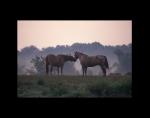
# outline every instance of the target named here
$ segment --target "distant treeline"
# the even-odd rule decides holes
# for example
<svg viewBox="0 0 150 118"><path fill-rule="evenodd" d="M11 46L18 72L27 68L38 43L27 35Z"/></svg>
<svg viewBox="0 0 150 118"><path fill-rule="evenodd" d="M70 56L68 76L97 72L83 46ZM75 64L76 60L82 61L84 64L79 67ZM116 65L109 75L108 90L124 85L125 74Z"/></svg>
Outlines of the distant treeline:
<svg viewBox="0 0 150 118"><path fill-rule="evenodd" d="M70 46L66 45L58 45L55 47L49 47L41 49L41 50L34 46L32 46L26 47L17 52L18 54L17 58L18 64L18 74L43 74L45 73L45 69L43 61L41 57L41 56L44 57L48 54L71 54L73 57L75 51L79 51L89 55L91 56L94 55L103 55L107 56L109 65L110 65L110 72L113 73L123 73L132 72L132 44L125 45L109 46L105 46L97 42L92 42L94 43L87 43L89 44L81 43L74 43L74 44ZM74 74L78 75L82 73L80 71L81 67L79 61L78 61L75 63L67 62L64 67L64 74L69 74L74 75ZM100 75L101 73L100 67L95 67L93 68L89 68L87 72L90 75Z"/></svg>

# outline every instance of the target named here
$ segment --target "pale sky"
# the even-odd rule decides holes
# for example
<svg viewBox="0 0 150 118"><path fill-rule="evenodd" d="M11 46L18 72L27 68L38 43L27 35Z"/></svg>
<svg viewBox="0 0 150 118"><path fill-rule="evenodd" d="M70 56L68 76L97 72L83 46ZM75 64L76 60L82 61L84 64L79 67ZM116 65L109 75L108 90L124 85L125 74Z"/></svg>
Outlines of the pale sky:
<svg viewBox="0 0 150 118"><path fill-rule="evenodd" d="M19 50L27 46L33 45L39 48L39 49L44 48L51 46L54 47L57 45L71 45L76 42L80 43L84 43L99 42L104 45L119 45L132 43L132 21L130 20L79 20L62 20L64 21L58 20L59 21L51 20L18 20L17 23L17 42L18 50Z"/></svg>

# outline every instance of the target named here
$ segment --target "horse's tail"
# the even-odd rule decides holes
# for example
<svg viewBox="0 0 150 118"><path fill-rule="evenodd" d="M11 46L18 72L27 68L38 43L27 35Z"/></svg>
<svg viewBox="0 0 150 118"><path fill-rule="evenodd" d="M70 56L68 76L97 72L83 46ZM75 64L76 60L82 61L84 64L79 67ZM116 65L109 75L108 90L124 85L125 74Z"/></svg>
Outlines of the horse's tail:
<svg viewBox="0 0 150 118"><path fill-rule="evenodd" d="M109 68L109 66L107 58L105 55L105 64L106 68L110 69Z"/></svg>

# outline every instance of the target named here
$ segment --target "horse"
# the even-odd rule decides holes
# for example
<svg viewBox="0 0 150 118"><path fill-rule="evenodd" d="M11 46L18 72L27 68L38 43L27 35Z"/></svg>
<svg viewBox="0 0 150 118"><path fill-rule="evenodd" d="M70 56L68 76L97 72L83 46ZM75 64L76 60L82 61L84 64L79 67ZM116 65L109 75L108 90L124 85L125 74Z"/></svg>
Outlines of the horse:
<svg viewBox="0 0 150 118"><path fill-rule="evenodd" d="M80 61L81 67L82 65L83 76L86 75L87 69L88 67L92 67L98 65L100 66L103 72L103 75L106 76L106 69L110 69L109 68L108 62L106 56L103 55L89 56L80 52L76 52L75 51L74 56L76 60L79 59Z"/></svg>
<svg viewBox="0 0 150 118"><path fill-rule="evenodd" d="M49 70L49 64L51 67L50 68L50 72L52 76L53 67L57 67L57 70L59 76L59 68L61 68L61 76L63 72L63 67L65 62L70 61L76 61L76 60L73 56L60 54L61 55L58 55L48 54L45 59L46 65L46 74L48 74Z"/></svg>

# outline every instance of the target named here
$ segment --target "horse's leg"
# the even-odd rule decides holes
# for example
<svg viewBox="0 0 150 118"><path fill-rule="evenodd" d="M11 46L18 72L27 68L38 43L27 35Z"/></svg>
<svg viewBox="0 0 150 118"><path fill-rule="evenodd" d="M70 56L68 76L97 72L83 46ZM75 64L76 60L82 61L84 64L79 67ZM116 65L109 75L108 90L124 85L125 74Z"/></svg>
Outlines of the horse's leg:
<svg viewBox="0 0 150 118"><path fill-rule="evenodd" d="M85 77L87 73L87 67L85 67Z"/></svg>
<svg viewBox="0 0 150 118"><path fill-rule="evenodd" d="M105 66L101 66L101 68L103 72L104 75L102 76L106 76L106 70Z"/></svg>
<svg viewBox="0 0 150 118"><path fill-rule="evenodd" d="M85 69L82 65L83 76L84 78L84 71Z"/></svg>
<svg viewBox="0 0 150 118"><path fill-rule="evenodd" d="M59 76L59 67L57 67L58 74Z"/></svg>
<svg viewBox="0 0 150 118"><path fill-rule="evenodd" d="M49 69L49 65L47 63L46 65L46 73L48 76Z"/></svg>
<svg viewBox="0 0 150 118"><path fill-rule="evenodd" d="M50 71L50 72L52 76L53 66L51 66Z"/></svg>
<svg viewBox="0 0 150 118"><path fill-rule="evenodd" d="M61 67L61 76L63 72L63 64Z"/></svg>

